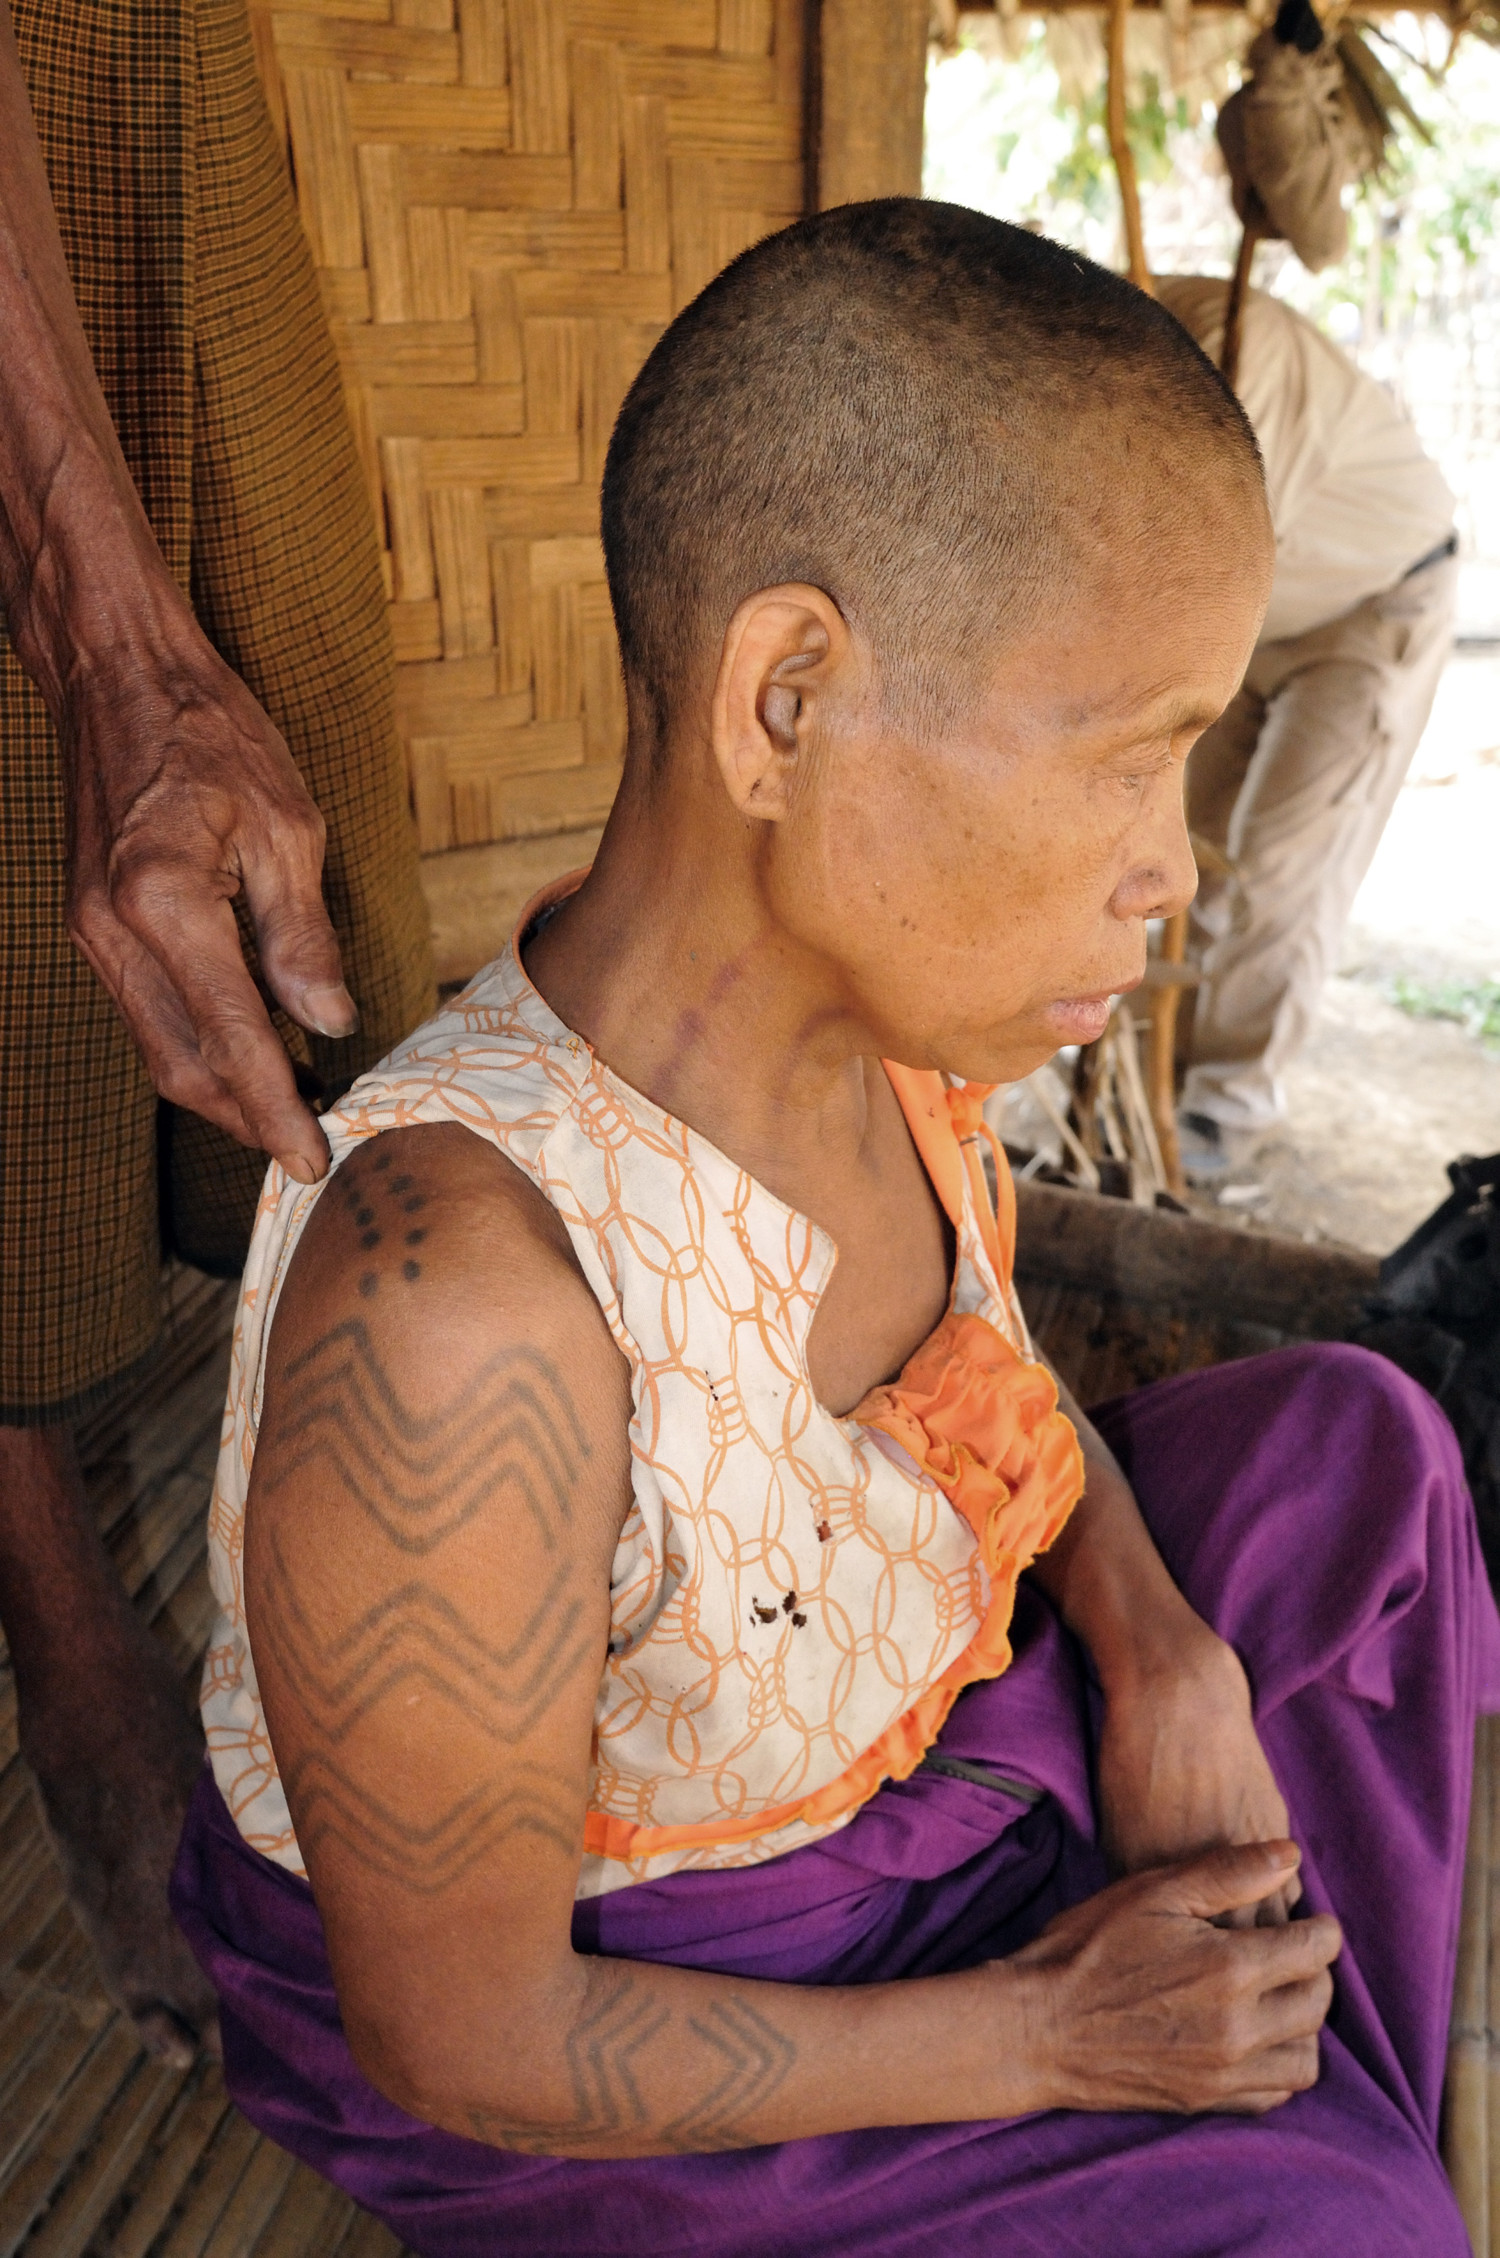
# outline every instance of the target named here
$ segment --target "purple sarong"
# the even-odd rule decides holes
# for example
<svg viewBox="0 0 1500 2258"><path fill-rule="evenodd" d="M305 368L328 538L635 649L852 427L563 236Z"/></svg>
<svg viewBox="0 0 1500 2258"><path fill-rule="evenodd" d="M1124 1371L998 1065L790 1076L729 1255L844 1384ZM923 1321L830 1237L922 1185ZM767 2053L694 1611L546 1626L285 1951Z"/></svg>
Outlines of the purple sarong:
<svg viewBox="0 0 1500 2258"><path fill-rule="evenodd" d="M309 1888L243 1844L207 1773L190 1812L173 1890L178 1918L220 1994L229 2091L251 2121L379 2215L424 2258L605 2258L930 2253L936 2258L1468 2258L1469 2246L1436 2150L1477 1709L1500 1708L1500 1638L1453 1437L1431 1400L1386 1362L1353 1348L1317 1345L1161 1382L1095 1415L1130 1474L1161 1552L1185 1593L1246 1661L1263 1741L1292 1814L1309 1906L1336 1911L1346 1935L1317 2086L1264 2119L1057 2112L1016 2120L863 2131L706 2156L586 2162L513 2155L425 2126L384 2099L357 2070L343 2038L318 1915ZM842 1832L761 1866L643 1883L576 1907L578 1949L800 1983L849 1984L962 1968L1018 1948L1058 1910L1104 1885L1090 1789L1093 1694L1080 1653L1039 1595L1023 1585L1010 1672L960 1697L937 1752L1029 1784L1030 1797L931 1769L881 1791Z"/></svg>

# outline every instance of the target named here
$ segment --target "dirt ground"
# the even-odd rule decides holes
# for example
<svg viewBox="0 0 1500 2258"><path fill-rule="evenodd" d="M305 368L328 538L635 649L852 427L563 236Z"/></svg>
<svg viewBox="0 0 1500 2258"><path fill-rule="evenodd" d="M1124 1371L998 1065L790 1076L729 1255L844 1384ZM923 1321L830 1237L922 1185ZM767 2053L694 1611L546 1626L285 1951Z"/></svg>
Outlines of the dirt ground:
<svg viewBox="0 0 1500 2258"><path fill-rule="evenodd" d="M1500 649L1458 652L1444 677L1431 721L1374 864L1357 899L1337 978L1330 980L1313 1040L1287 1076L1288 1122L1215 1196L1194 1194L1192 1205L1217 1218L1387 1253L1447 1194L1447 1161L1500 1148L1500 1054L1450 1020L1413 1016L1391 1000L1397 982L1500 981ZM1006 1104L1005 1134L1021 1143L1056 1145L1023 1084Z"/></svg>
<svg viewBox="0 0 1500 2258"><path fill-rule="evenodd" d="M1299 1236L1337 1241L1382 1255L1395 1247L1447 1193L1446 1163L1462 1153L1486 1154L1500 1147L1500 1058L1451 1022L1411 1018L1364 979L1340 977L1329 982L1313 1043L1288 1076L1288 1127L1238 1171L1220 1195L1191 1203L1225 1221L1226 1211Z"/></svg>

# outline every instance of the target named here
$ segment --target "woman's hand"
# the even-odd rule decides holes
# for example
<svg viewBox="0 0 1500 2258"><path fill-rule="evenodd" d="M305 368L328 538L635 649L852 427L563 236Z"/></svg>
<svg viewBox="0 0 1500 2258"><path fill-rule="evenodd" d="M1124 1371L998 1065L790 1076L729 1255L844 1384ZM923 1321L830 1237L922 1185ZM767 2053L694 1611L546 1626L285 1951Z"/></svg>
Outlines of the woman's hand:
<svg viewBox="0 0 1500 2258"><path fill-rule="evenodd" d="M347 1037L358 1023L321 893L324 826L280 735L254 698L167 595L160 637L110 647L107 663L78 663L70 673L57 715L70 813L69 925L72 937L114 999L160 1094L279 1159L291 1176L311 1184L328 1163L324 1133L294 1087L292 1067L241 951L233 903L242 894L254 928L265 989L298 1024L329 1037Z"/></svg>
<svg viewBox="0 0 1500 2258"><path fill-rule="evenodd" d="M1177 1659L1141 1677L1116 1678L1107 1685L1098 1756L1098 1789L1104 1846L1114 1868L1125 1875L1173 1863L1219 1845L1266 1843L1286 1837L1289 1817L1255 1730L1246 1675L1234 1651L1184 1607ZM1223 1919L1231 1925L1284 1922L1302 1891L1294 1873L1258 1905L1225 1910Z"/></svg>
<svg viewBox="0 0 1500 2258"><path fill-rule="evenodd" d="M1282 1841L1211 1852L1169 1870L1133 1876L1058 1916L1037 1940L984 1974L1016 1988L1015 2001L1029 2036L1018 2093L1034 2096L1024 2106L1262 2114L1314 2084L1318 2073L1318 2036L1333 1994L1329 1969L1342 1944L1338 1924L1328 1914L1270 1929L1243 1925L1257 1904L1295 1887L1296 1846Z"/></svg>

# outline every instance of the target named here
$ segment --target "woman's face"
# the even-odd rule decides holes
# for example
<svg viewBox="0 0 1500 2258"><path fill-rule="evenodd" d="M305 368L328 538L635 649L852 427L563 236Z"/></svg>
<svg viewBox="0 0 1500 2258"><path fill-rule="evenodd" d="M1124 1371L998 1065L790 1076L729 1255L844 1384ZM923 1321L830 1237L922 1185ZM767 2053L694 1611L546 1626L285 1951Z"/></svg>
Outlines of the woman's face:
<svg viewBox="0 0 1500 2258"><path fill-rule="evenodd" d="M1273 551L1263 503L1245 488L1204 497L1170 542L1123 543L1091 563L1045 625L1002 650L987 688L957 722L934 734L911 733L883 718L869 666L864 696L825 702L819 731L762 874L775 920L837 966L850 1009L882 1055L987 1083L1021 1078L1063 1046L1100 1035L1112 995L1139 983L1146 959L1146 920L1185 907L1197 886L1182 804L1185 761L1195 739L1233 697L1253 647L1269 591Z"/></svg>

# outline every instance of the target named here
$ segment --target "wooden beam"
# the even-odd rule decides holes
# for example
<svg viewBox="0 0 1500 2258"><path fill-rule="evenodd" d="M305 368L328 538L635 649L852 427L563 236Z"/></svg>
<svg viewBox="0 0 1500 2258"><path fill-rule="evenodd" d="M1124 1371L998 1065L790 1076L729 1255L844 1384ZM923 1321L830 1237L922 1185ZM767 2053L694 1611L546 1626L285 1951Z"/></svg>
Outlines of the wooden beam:
<svg viewBox="0 0 1500 2258"><path fill-rule="evenodd" d="M1131 281L1148 295L1154 295L1144 243L1137 174L1126 122L1126 37L1132 0L1110 0L1107 36L1108 69L1106 110L1108 135L1120 192L1128 268Z"/></svg>
<svg viewBox="0 0 1500 2258"><path fill-rule="evenodd" d="M816 7L811 75L809 206L821 210L856 200L893 195L920 196L928 23L928 0L821 0Z"/></svg>
<svg viewBox="0 0 1500 2258"><path fill-rule="evenodd" d="M1231 1316L1300 1338L1335 1338L1350 1333L1359 1324L1363 1300L1377 1289L1379 1264L1376 1257L1160 1211L1145 1210L1121 1200L1050 1185L1018 1184L1017 1279L1081 1287L1135 1304Z"/></svg>

